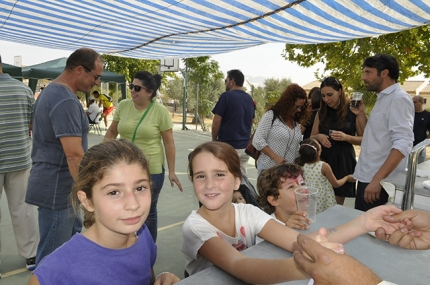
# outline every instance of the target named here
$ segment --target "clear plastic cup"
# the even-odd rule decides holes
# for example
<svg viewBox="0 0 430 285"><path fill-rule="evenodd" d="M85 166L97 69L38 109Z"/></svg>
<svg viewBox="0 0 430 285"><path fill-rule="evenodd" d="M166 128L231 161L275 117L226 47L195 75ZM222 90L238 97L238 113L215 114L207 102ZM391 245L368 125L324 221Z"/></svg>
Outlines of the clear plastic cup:
<svg viewBox="0 0 430 285"><path fill-rule="evenodd" d="M312 223L316 222L316 215L318 196L318 189L313 187L303 186L299 187L294 190L296 198L297 206L297 207L299 211L303 211L307 213L307 217L311 222Z"/></svg>
<svg viewBox="0 0 430 285"><path fill-rule="evenodd" d="M363 93L361 92L352 92L351 105L352 108L358 108L360 104L361 98L362 100Z"/></svg>

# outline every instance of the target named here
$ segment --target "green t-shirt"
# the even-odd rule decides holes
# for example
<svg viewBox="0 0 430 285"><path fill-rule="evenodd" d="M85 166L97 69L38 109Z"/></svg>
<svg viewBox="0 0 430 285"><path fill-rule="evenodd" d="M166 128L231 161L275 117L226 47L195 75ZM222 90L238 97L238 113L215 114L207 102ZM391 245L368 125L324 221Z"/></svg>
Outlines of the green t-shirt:
<svg viewBox="0 0 430 285"><path fill-rule="evenodd" d="M173 126L170 114L165 106L157 102L154 102L153 106L139 126L136 135L134 143L142 150L149 162L150 174L158 174L162 172L162 166L164 163L164 149L163 149L161 132L171 129ZM137 110L134 106L132 99L126 99L121 101L115 112L113 120L118 122L118 131L121 138L131 142L134 131L138 123L146 110Z"/></svg>

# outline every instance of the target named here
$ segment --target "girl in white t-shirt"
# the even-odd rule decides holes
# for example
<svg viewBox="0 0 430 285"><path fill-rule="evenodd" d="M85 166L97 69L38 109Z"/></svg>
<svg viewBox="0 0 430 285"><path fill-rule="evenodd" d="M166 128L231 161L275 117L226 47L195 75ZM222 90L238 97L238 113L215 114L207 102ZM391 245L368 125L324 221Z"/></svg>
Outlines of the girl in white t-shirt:
<svg viewBox="0 0 430 285"><path fill-rule="evenodd" d="M191 275L204 269L213 264L247 283L275 283L308 278L304 273L298 270L292 258L284 259L264 259L247 257L239 252L255 244L255 235L289 251L298 250L296 243L298 232L275 221L267 214L255 206L248 204L236 204L232 203L233 190L240 188L241 174L239 157L235 149L225 143L213 141L205 143L199 146L191 153L189 163L189 172L196 196L202 205L197 211L193 211L183 225L183 243L181 249L187 260L186 271ZM328 232L324 229L310 235L339 253L343 252L342 245L330 242L344 243L360 235L370 231L375 231L378 227L382 227L393 233L396 227L382 220L382 216L402 211L393 206L382 206L370 210L357 218Z"/></svg>
<svg viewBox="0 0 430 285"><path fill-rule="evenodd" d="M322 150L320 143L314 139L310 138L303 141L299 149L299 157L294 161L298 164L303 167L307 185L318 188L318 192L317 213L322 212L337 204L333 187L338 188L342 186L347 182L354 182L356 181L351 174L345 176L339 179L336 178L329 164L320 160L320 157Z"/></svg>

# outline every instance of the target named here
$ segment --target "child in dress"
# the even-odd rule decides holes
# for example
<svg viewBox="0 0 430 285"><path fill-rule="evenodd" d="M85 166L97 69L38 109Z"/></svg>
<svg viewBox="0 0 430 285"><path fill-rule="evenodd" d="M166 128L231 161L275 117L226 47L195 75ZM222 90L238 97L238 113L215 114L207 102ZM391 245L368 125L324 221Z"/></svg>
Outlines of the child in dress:
<svg viewBox="0 0 430 285"><path fill-rule="evenodd" d="M144 223L149 213L151 202L151 183L148 165L147 161L140 149L133 144L124 140L112 140L92 147L85 155L81 161L77 179L72 189L72 202L76 212L81 202L84 213L84 225L86 229L82 234L75 234L71 239L41 261L33 273L28 284L169 284L179 281L178 277L170 273L163 273L154 278L153 266L155 262L157 249L147 228Z"/></svg>
<svg viewBox="0 0 430 285"><path fill-rule="evenodd" d="M308 278L305 274L297 269L292 258L282 259L264 259L247 257L240 252L253 245L256 235L276 245L289 251L298 250L296 243L298 232L277 222L259 208L249 204L232 204L232 192L239 187L241 179L240 161L236 150L228 144L216 141L211 141L198 146L191 154L189 164L189 172L197 198L203 204L198 210L192 212L183 225L183 242L181 249L187 261L186 268L187 273L192 275L208 267L213 264L247 283L268 284ZM343 252L343 247L333 242L344 243L360 235L382 227L392 232L399 227L386 222L381 218L387 214L402 212L393 205L374 208L349 222L328 231L320 229L318 233L309 234L336 252Z"/></svg>
<svg viewBox="0 0 430 285"><path fill-rule="evenodd" d="M299 157L294 161L303 167L307 185L312 186L318 189L317 214L337 204L333 187L338 188L345 184L347 182L354 182L356 181L351 174L347 175L340 179L336 179L330 165L320 160L320 156L322 149L320 143L314 139L309 138L303 141L299 149Z"/></svg>
<svg viewBox="0 0 430 285"><path fill-rule="evenodd" d="M291 228L304 230L309 228L310 221L306 216L306 212L300 211L298 210L295 196L294 189L304 185L303 170L298 164L280 164L267 169L258 176L257 183L257 188L259 192L259 201L260 205L264 211L272 216L278 222Z"/></svg>

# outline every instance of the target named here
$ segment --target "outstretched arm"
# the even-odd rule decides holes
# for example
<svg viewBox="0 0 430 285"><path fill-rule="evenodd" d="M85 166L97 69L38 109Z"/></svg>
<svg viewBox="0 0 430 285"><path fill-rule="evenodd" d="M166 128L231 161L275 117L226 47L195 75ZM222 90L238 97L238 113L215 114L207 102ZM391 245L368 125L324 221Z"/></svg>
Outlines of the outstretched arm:
<svg viewBox="0 0 430 285"><path fill-rule="evenodd" d="M342 186L348 181L349 177L350 176L346 176L338 180L335 176L329 164L325 163L323 163L321 170L322 176L323 174L334 188L338 188Z"/></svg>
<svg viewBox="0 0 430 285"><path fill-rule="evenodd" d="M212 263L227 272L247 283L254 284L269 284L309 278L308 276L297 269L292 258L284 259L274 259L252 258L247 257L226 242L217 237L213 237L205 242L200 249L198 253Z"/></svg>

